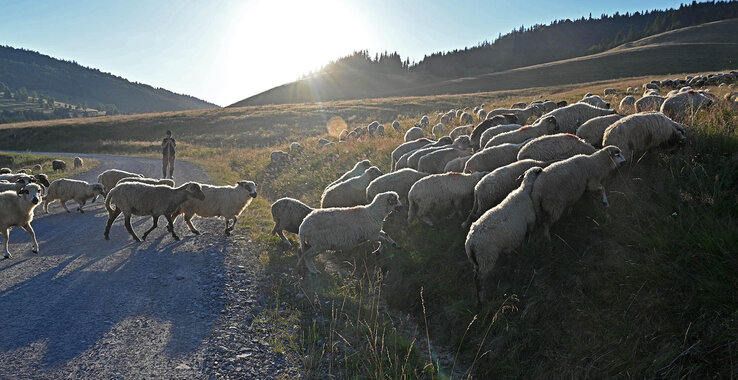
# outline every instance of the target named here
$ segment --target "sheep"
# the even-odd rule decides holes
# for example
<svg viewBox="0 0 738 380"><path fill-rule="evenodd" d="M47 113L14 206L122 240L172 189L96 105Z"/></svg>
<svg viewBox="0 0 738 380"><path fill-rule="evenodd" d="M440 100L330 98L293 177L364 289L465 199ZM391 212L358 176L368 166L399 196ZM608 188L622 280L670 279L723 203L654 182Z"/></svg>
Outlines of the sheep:
<svg viewBox="0 0 738 380"><path fill-rule="evenodd" d="M349 138L348 137L349 132L345 129L339 133L339 142L345 141Z"/></svg>
<svg viewBox="0 0 738 380"><path fill-rule="evenodd" d="M10 168L4 167L2 168L0 168L0 174L8 174L12 173L12 170Z"/></svg>
<svg viewBox="0 0 738 380"><path fill-rule="evenodd" d="M275 224L271 232L272 235L278 235L286 247L290 247L291 243L284 235L284 231L296 234L299 234L299 227L304 219L314 209L296 199L286 197L276 200L271 206L271 211L273 218Z"/></svg>
<svg viewBox="0 0 738 380"><path fill-rule="evenodd" d="M591 105L595 107L601 108L604 109L609 109L611 104L607 102L597 95L593 95L593 96L586 97L579 101L579 103L583 103Z"/></svg>
<svg viewBox="0 0 738 380"><path fill-rule="evenodd" d="M493 127L506 124L517 123L517 116L510 114L503 114L501 115L497 115L489 119L483 121L475 127L470 136L471 140L472 148L477 151L480 147L480 143L482 134L487 130Z"/></svg>
<svg viewBox="0 0 738 380"><path fill-rule="evenodd" d="M595 147L601 147L602 140L605 130L616 121L624 117L624 115L616 114L592 118L580 126L576 131L576 135Z"/></svg>
<svg viewBox="0 0 738 380"><path fill-rule="evenodd" d="M616 110L596 107L585 103L576 103L565 107L559 108L544 115L532 125L535 126L544 122L546 118L552 116L556 118L558 128L560 133L575 133L577 128L590 119L601 116L615 114Z"/></svg>
<svg viewBox="0 0 738 380"><path fill-rule="evenodd" d="M531 195L536 212L538 223L542 226L544 236L550 241L549 226L559 220L562 214L579 200L586 190L600 192L603 204L609 208L605 190L600 182L613 170L627 161L620 149L615 146L607 146L590 155L579 155L552 164L542 171L538 176Z"/></svg>
<svg viewBox="0 0 738 380"><path fill-rule="evenodd" d="M474 117L470 114L465 112L463 113L462 113L459 119L461 124L470 124L474 122Z"/></svg>
<svg viewBox="0 0 738 380"><path fill-rule="evenodd" d="M619 147L623 154L630 159L633 154L640 153L659 146L667 146L675 143L682 144L686 141L686 130L682 125L670 119L662 113L657 112L636 114L625 117L619 120L606 129L603 138L602 146L613 145Z"/></svg>
<svg viewBox="0 0 738 380"><path fill-rule="evenodd" d="M711 106L713 101L710 97L694 91L688 91L679 93L664 100L661 106L660 111L670 118L676 120L683 120L691 116L701 109L705 109Z"/></svg>
<svg viewBox="0 0 738 380"><path fill-rule="evenodd" d="M487 115L487 111L483 109L480 109L477 113L478 119L481 120L485 120Z"/></svg>
<svg viewBox="0 0 738 380"><path fill-rule="evenodd" d="M52 163L52 168L54 172L60 171L62 172L66 170L66 162L65 162L61 160L53 160Z"/></svg>
<svg viewBox="0 0 738 380"><path fill-rule="evenodd" d="M422 138L414 141L406 142L394 149L391 155L391 170L394 171L397 161L405 154L423 147L434 142L435 141L424 138Z"/></svg>
<svg viewBox="0 0 738 380"><path fill-rule="evenodd" d="M394 120L392 123L392 127L395 131L400 132L401 132L402 129L400 124L398 120Z"/></svg>
<svg viewBox="0 0 738 380"><path fill-rule="evenodd" d="M355 139L357 139L361 137L369 134L369 129L365 126L359 126L349 133L350 138ZM352 135L353 134L357 137L351 137Z"/></svg>
<svg viewBox="0 0 738 380"><path fill-rule="evenodd" d="M432 213L458 214L462 218L472 205L474 186L488 172L479 172L471 174L452 173L433 174L419 180L411 187L408 196L408 204L409 208L407 222L411 223L416 217L420 220L432 227L435 223L428 217Z"/></svg>
<svg viewBox="0 0 738 380"><path fill-rule="evenodd" d="M43 210L48 214L48 205L58 199L62 206L67 213L71 213L66 205L66 201L73 200L78 204L77 210L81 213L84 213L83 208L88 199L92 198L92 203L94 203L98 195L101 195L104 191L103 185L97 183L91 184L85 181L75 180L73 179L64 178L55 180L51 183L44 198Z"/></svg>
<svg viewBox="0 0 738 380"><path fill-rule="evenodd" d="M656 90L652 90L648 89L650 90L645 90L642 96L642 97L653 96L651 95L659 96L660 94L660 92Z"/></svg>
<svg viewBox="0 0 738 380"><path fill-rule="evenodd" d="M377 128L380 124L377 120L373 121L367 126L367 130L370 136L373 136L376 132Z"/></svg>
<svg viewBox="0 0 738 380"><path fill-rule="evenodd" d="M643 97L639 99L635 102L635 111L638 113L650 111L658 111L665 100L665 98L661 96L657 95L649 95Z"/></svg>
<svg viewBox="0 0 738 380"><path fill-rule="evenodd" d="M481 133L479 140L479 145L475 147L474 151L478 151L484 148L489 141L494 137L500 134L512 131L517 130L523 127L522 125L518 124L503 124L501 125L495 126L488 129ZM474 137L472 137L473 142Z"/></svg>
<svg viewBox="0 0 738 380"><path fill-rule="evenodd" d="M30 169L24 168L16 170L16 173L23 174L31 174L32 172L32 170Z"/></svg>
<svg viewBox="0 0 738 380"><path fill-rule="evenodd" d="M635 105L636 99L633 95L624 96L619 105L619 112L624 113L631 113L635 112Z"/></svg>
<svg viewBox="0 0 738 380"><path fill-rule="evenodd" d="M417 165L420 158L426 154L436 150L441 149L453 143L453 140L448 136L444 136L444 137L435 142L417 150L409 153L400 158L395 166L395 169L399 169L407 167L417 169Z"/></svg>
<svg viewBox="0 0 738 380"><path fill-rule="evenodd" d="M296 142L292 142L290 145L289 155L294 155L298 154L303 151L304 148L303 147L300 143Z"/></svg>
<svg viewBox="0 0 738 380"><path fill-rule="evenodd" d="M382 124L378 125L374 133L374 135L380 137L385 135L385 128Z"/></svg>
<svg viewBox="0 0 738 380"><path fill-rule="evenodd" d="M172 220L175 220L178 215L184 214L184 220L192 233L199 235L200 231L196 229L192 223L192 217L196 215L200 217L221 217L225 219L225 226L224 235L230 236L240 215L251 202L257 196L256 185L253 181L242 180L231 186L217 186L205 184L198 184L205 198L198 198L190 199L181 204L172 215Z"/></svg>
<svg viewBox="0 0 738 380"><path fill-rule="evenodd" d="M549 100L547 100L543 102L542 101L541 105L543 108L543 112L544 114L550 112L554 110L558 107L556 102Z"/></svg>
<svg viewBox="0 0 738 380"><path fill-rule="evenodd" d="M512 114L516 116L519 123L525 123L531 116L542 117L542 109L537 105L532 105L522 109L508 109L500 108L490 111L487 115L488 119L498 115L507 114Z"/></svg>
<svg viewBox="0 0 738 380"><path fill-rule="evenodd" d="M371 182L383 174L379 168L372 166L359 176L346 180L326 189L322 194L320 208L337 207L348 207L366 204L366 189Z"/></svg>
<svg viewBox="0 0 738 380"><path fill-rule="evenodd" d="M41 192L42 190L38 184L29 184L17 191L8 191L0 192L0 224L0 234L2 234L4 241L4 258L8 259L12 256L9 251L9 235L11 227L20 227L27 231L33 240L32 251L37 254L39 253L39 247L34 230L31 225L33 218L35 207L39 205L42 200Z"/></svg>
<svg viewBox="0 0 738 380"><path fill-rule="evenodd" d="M43 171L43 166L40 164L35 164L32 169L32 172L35 173L39 173Z"/></svg>
<svg viewBox="0 0 738 380"><path fill-rule="evenodd" d="M420 158L418 162L418 171L434 174L442 173L447 163L453 159L463 156L467 156L471 154L466 150L470 147L470 141L468 135L462 135L455 140L451 147L439 149L429 153Z"/></svg>
<svg viewBox="0 0 738 380"><path fill-rule="evenodd" d="M430 121L427 115L423 115L420 120L419 125L420 123L421 127L426 127L429 125Z"/></svg>
<svg viewBox="0 0 738 380"><path fill-rule="evenodd" d="M22 178L21 178L14 182L5 181L5 180L0 181L0 192L9 191L11 191L18 192L30 182L26 182L26 179Z"/></svg>
<svg viewBox="0 0 738 380"><path fill-rule="evenodd" d="M449 133L449 137L454 140L459 137L463 135L471 135L473 126L471 125L464 125L455 128Z"/></svg>
<svg viewBox="0 0 738 380"><path fill-rule="evenodd" d="M525 102L519 102L514 104L509 108L514 109L523 109L527 107L529 105Z"/></svg>
<svg viewBox="0 0 738 380"><path fill-rule="evenodd" d="M102 184L105 192L104 195L105 197L115 186L122 178L131 177L145 177L141 174L128 172L116 169L110 169L105 171L98 176L98 183Z"/></svg>
<svg viewBox="0 0 738 380"><path fill-rule="evenodd" d="M76 169L80 168L84 166L84 162L82 158L78 157L74 157L73 164L74 168Z"/></svg>
<svg viewBox="0 0 738 380"><path fill-rule="evenodd" d="M320 138L318 141L318 144L322 146L327 146L333 144L333 142L329 140L324 138Z"/></svg>
<svg viewBox="0 0 738 380"><path fill-rule="evenodd" d="M366 188L366 197L367 201L372 200L378 194L383 192L392 191L396 192L400 198L406 204L408 193L413 184L424 177L428 176L428 173L420 172L414 169L409 168L405 168L394 172L385 174L373 180Z"/></svg>
<svg viewBox="0 0 738 380"><path fill-rule="evenodd" d="M443 123L437 123L432 129L432 134L437 138L439 138L443 136L445 132Z"/></svg>
<svg viewBox="0 0 738 380"><path fill-rule="evenodd" d="M517 161L517 156L520 150L525 144L527 140L526 141L518 144L513 144L507 143L486 148L472 155L465 165L464 169L464 173L468 173L486 171L491 171L511 163Z"/></svg>
<svg viewBox="0 0 738 380"><path fill-rule="evenodd" d="M568 106L568 102L566 101L558 101L560 102L556 102L556 108L562 108Z"/></svg>
<svg viewBox="0 0 738 380"><path fill-rule="evenodd" d="M33 182L38 183L44 187L48 187L50 184L48 178L45 174L39 174L31 175L23 173L18 173L14 174L0 174L0 180L5 180L9 182L17 182L21 179L26 184Z"/></svg>
<svg viewBox="0 0 738 380"><path fill-rule="evenodd" d="M531 126L524 126L517 129L499 134L488 140L484 146L486 148L507 143L517 144L527 140L545 135L560 132L558 121L556 116L548 116Z"/></svg>
<svg viewBox="0 0 738 380"><path fill-rule="evenodd" d="M272 151L270 154L270 164L273 165L277 165L282 164L288 161L289 159L289 154L288 152L280 151Z"/></svg>
<svg viewBox="0 0 738 380"><path fill-rule="evenodd" d="M460 118L461 115L464 111L460 109L459 109L455 111L455 118Z"/></svg>
<svg viewBox="0 0 738 380"><path fill-rule="evenodd" d="M465 252L473 267L477 304L481 305L484 299L484 285L487 278L494 268L500 253L509 253L521 245L530 231L534 228L536 221L536 215L531 195L538 177L543 170L539 167L532 167L526 171L521 185L510 193L500 204L487 211L471 226L465 241Z"/></svg>
<svg viewBox="0 0 738 380"><path fill-rule="evenodd" d="M405 133L404 137L404 141L407 142L423 138L425 135L424 131L419 127L413 127L409 129Z"/></svg>
<svg viewBox="0 0 738 380"><path fill-rule="evenodd" d="M531 159L542 161L553 161L562 160L578 154L590 154L594 153L596 149L590 144L578 137L572 134L554 134L540 137L530 141L521 148L517 157L518 160Z"/></svg>
<svg viewBox="0 0 738 380"><path fill-rule="evenodd" d="M603 92L604 96L612 95L616 95L617 94L617 90L614 88L605 88Z"/></svg>
<svg viewBox="0 0 738 380"><path fill-rule="evenodd" d="M547 164L541 161L525 159L501 167L496 169L485 176L475 185L473 206L466 220L462 223L461 228L466 229L484 213L499 204L511 192L518 186L520 177L529 169L536 166L544 168Z"/></svg>
<svg viewBox="0 0 738 380"><path fill-rule="evenodd" d="M644 89L648 89L659 90L660 88L661 87L657 84L653 83L647 83L643 85Z"/></svg>
<svg viewBox="0 0 738 380"><path fill-rule="evenodd" d="M302 268L303 264L312 274L319 273L314 264L314 258L319 254L327 250L348 250L365 241L380 241L379 247L373 253L382 253L384 242L395 248L401 248L382 230L384 221L389 214L402 205L397 194L393 192L384 192L375 196L371 203L365 206L360 206L345 208L316 209L306 216L299 228L300 252L298 259L298 268Z"/></svg>
<svg viewBox="0 0 738 380"><path fill-rule="evenodd" d="M175 187L175 183L173 179L157 179L153 178L133 177L127 177L123 178L116 183L116 186L121 183L132 182L144 183L152 185L164 185L172 187Z"/></svg>
<svg viewBox="0 0 738 380"><path fill-rule="evenodd" d="M336 180L329 184L326 188L327 189L340 183L352 178L360 176L363 173L370 167L372 166L370 160L363 160L356 163L350 170L346 172L340 177Z"/></svg>
<svg viewBox="0 0 738 380"><path fill-rule="evenodd" d="M132 228L130 221L132 215L147 216L152 216L154 225L141 236L145 240L149 233L157 227L159 216L164 215L169 224L167 228L175 240L181 240L174 231L172 214L186 201L192 199L204 200L205 196L199 183L189 182L177 188L160 185L156 186L142 183L130 182L118 185L109 191L106 198L105 206L108 213L108 218L104 235L106 240L109 240L110 228L117 217L122 213L124 214L126 229L135 241L141 241Z"/></svg>
<svg viewBox="0 0 738 380"><path fill-rule="evenodd" d="M458 157L448 162L444 167L443 172L455 172L462 173L465 165L467 161L471 158L471 153L469 155Z"/></svg>

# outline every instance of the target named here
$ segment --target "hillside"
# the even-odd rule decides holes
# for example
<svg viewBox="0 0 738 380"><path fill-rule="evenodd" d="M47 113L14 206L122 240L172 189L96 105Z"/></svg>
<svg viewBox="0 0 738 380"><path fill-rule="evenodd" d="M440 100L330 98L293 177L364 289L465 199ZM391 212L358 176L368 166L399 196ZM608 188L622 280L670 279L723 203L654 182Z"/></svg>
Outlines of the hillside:
<svg viewBox="0 0 738 380"><path fill-rule="evenodd" d="M213 108L218 106L191 96L179 94L160 88L155 88L145 84L131 82L126 79L72 62L57 59L37 52L0 45L0 80L14 92L21 88L36 92L41 95L52 97L57 101L72 104L85 104L91 107L108 106L114 105L121 113L140 113Z"/></svg>
<svg viewBox="0 0 738 380"><path fill-rule="evenodd" d="M643 75L659 75L682 72L721 70L738 66L738 59L735 54L738 43L738 19L732 18L668 31L617 46L604 52L511 69L456 77L449 79L411 68L400 73L393 72L390 76L386 72L352 70L346 69L320 73L312 77L280 86L237 102L233 106L293 103L393 96L418 96L504 90L605 80ZM363 91L353 89L355 85L359 86Z"/></svg>

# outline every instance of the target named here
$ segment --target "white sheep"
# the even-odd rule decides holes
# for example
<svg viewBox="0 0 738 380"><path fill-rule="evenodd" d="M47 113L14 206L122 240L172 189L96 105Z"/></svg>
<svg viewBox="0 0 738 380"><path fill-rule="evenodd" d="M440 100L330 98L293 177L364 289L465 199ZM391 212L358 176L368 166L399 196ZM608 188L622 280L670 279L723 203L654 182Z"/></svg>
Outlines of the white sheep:
<svg viewBox="0 0 738 380"><path fill-rule="evenodd" d="M464 125L455 128L449 133L449 137L454 140L460 136L465 135L469 135L472 133L473 125Z"/></svg>
<svg viewBox="0 0 738 380"><path fill-rule="evenodd" d="M475 185L473 206L466 221L461 225L465 230L485 212L498 204L511 192L519 186L519 178L529 169L536 166L541 167L545 167L546 163L540 161L525 159L504 166L496 169L485 176Z"/></svg>
<svg viewBox="0 0 738 380"><path fill-rule="evenodd" d="M582 125L586 121L596 117L615 114L615 110L596 107L585 103L576 103L574 104L559 108L542 116L533 126L537 125L548 117L555 116L558 127L558 132L575 134L577 128Z"/></svg>
<svg viewBox="0 0 738 380"><path fill-rule="evenodd" d="M122 179L128 177L144 177L142 174L134 173L116 169L110 169L105 171L98 176L98 183L102 184L104 188L105 194L104 192L105 197L113 187Z"/></svg>
<svg viewBox="0 0 738 380"><path fill-rule="evenodd" d="M131 182L135 182L144 183L152 185L164 185L172 187L175 187L175 181L172 179L157 179L153 178L135 177L125 177L116 183L116 185L122 183Z"/></svg>
<svg viewBox="0 0 738 380"><path fill-rule="evenodd" d="M666 98L658 95L649 95L643 97L639 99L635 102L635 111L638 113L652 111L658 111Z"/></svg>
<svg viewBox="0 0 738 380"><path fill-rule="evenodd" d="M348 250L365 241L380 241L379 247L373 252L381 254L384 242L396 248L400 247L382 230L384 221L392 211L402 206L397 194L393 192L385 192L377 195L369 205L346 208L338 208L316 209L306 216L299 228L300 246L300 252L298 260L298 268L302 268L303 264L312 274L319 273L314 263L314 258L319 254L327 250Z"/></svg>
<svg viewBox="0 0 738 380"><path fill-rule="evenodd" d="M423 147L434 142L435 141L423 138L414 141L406 142L394 149L391 155L391 170L395 171L395 166L398 160L405 154Z"/></svg>
<svg viewBox="0 0 738 380"><path fill-rule="evenodd" d="M1 168L0 169L0 174L11 174L12 172L13 171L9 168L5 167Z"/></svg>
<svg viewBox="0 0 738 380"><path fill-rule="evenodd" d="M392 123L392 126L395 131L400 132L402 130L401 125L398 120L394 120Z"/></svg>
<svg viewBox="0 0 738 380"><path fill-rule="evenodd" d="M430 121L428 116L427 115L423 115L420 120L419 124L423 127L427 127L429 125Z"/></svg>
<svg viewBox="0 0 738 380"><path fill-rule="evenodd" d="M380 126L379 124L374 132L374 136L379 137L384 136L385 134L385 129L384 125L380 124Z"/></svg>
<svg viewBox="0 0 738 380"><path fill-rule="evenodd" d="M474 137L474 131L472 137L472 143L474 146L475 152L485 147L486 144L494 137L500 134L516 130L522 128L523 126L519 124L514 123L512 124L503 124L495 126L488 128L479 134L479 139L477 144L475 144Z"/></svg>
<svg viewBox="0 0 738 380"><path fill-rule="evenodd" d="M271 211L275 224L271 232L272 235L278 235L285 246L289 247L291 244L282 232L286 231L291 233L298 234L300 225L304 219L314 209L296 199L290 198L282 198L271 204Z"/></svg>
<svg viewBox="0 0 738 380"><path fill-rule="evenodd" d="M329 184L326 189L352 178L357 177L364 173L368 168L372 166L370 160L363 160L356 163L350 170L346 172L340 177L336 180Z"/></svg>
<svg viewBox="0 0 738 380"><path fill-rule="evenodd" d="M11 227L20 227L27 231L33 240L32 251L37 254L39 251L39 247L34 230L31 225L34 213L34 208L39 205L42 200L41 194L42 190L40 186L36 184L29 184L17 191L8 191L0 192L0 226L0 234L2 234L4 241L4 258L8 259L11 255L9 251L9 235Z"/></svg>
<svg viewBox="0 0 738 380"><path fill-rule="evenodd" d="M483 109L481 109L476 113L479 120L485 120L487 115L487 111Z"/></svg>
<svg viewBox="0 0 738 380"><path fill-rule="evenodd" d="M413 152L406 153L407 158L404 156L400 158L395 166L395 169L400 169L406 167L417 169L417 166L420 159L423 156L436 150L442 149L453 143L452 137L445 136L434 143L419 149ZM407 160L403 165L403 159Z"/></svg>
<svg viewBox="0 0 738 380"><path fill-rule="evenodd" d="M413 184L424 177L428 176L428 173L420 172L414 169L409 168L405 168L394 172L385 174L373 180L366 189L366 196L367 202L375 198L377 194L390 191L397 193L401 201L407 202L408 193Z"/></svg>
<svg viewBox="0 0 738 380"><path fill-rule="evenodd" d="M84 161L82 158L78 157L74 157L73 164L75 169L80 168L84 166Z"/></svg>
<svg viewBox="0 0 738 380"><path fill-rule="evenodd" d="M533 116L540 117L542 116L542 107L536 104L537 105L531 105L523 109L509 109L499 108L488 112L487 117L489 119L495 116L505 114L514 114L517 118L517 122L522 124L527 122L528 119Z"/></svg>
<svg viewBox="0 0 738 380"><path fill-rule="evenodd" d="M275 165L279 165L285 163L289 160L289 154L288 152L280 151L272 151L270 154L270 164Z"/></svg>
<svg viewBox="0 0 738 380"><path fill-rule="evenodd" d="M474 122L474 118L472 114L470 114L465 112L463 113L462 113L459 119L461 124L470 124Z"/></svg>
<svg viewBox="0 0 738 380"><path fill-rule="evenodd" d="M547 116L541 119L531 126L525 126L506 132L497 135L488 140L484 146L486 148L507 143L517 144L527 140L549 134L560 132L558 117L554 116Z"/></svg>
<svg viewBox="0 0 738 380"><path fill-rule="evenodd" d="M294 155L298 154L303 151L304 148L300 143L296 142L292 142L290 145L290 149L289 154Z"/></svg>
<svg viewBox="0 0 738 380"><path fill-rule="evenodd" d="M553 161L562 160L578 154L590 154L594 153L596 149L590 144L575 135L564 133L544 136L532 140L523 146L518 153L517 160L531 159L541 161Z"/></svg>
<svg viewBox="0 0 738 380"><path fill-rule="evenodd" d="M466 162L471 158L471 154L459 157L452 160L447 163L442 172L455 172L462 173Z"/></svg>
<svg viewBox="0 0 738 380"><path fill-rule="evenodd" d="M603 92L604 96L612 95L616 95L617 94L617 90L614 88L605 88Z"/></svg>
<svg viewBox="0 0 738 380"><path fill-rule="evenodd" d="M420 139L424 137L425 135L424 131L419 127L413 127L409 129L405 133L404 137L404 141L406 142Z"/></svg>
<svg viewBox="0 0 738 380"><path fill-rule="evenodd" d="M432 214L441 215L456 214L463 218L472 206L474 186L488 172L478 172L470 174L452 173L433 174L419 180L412 186L408 194L408 224L416 218L433 227L433 221L428 217Z"/></svg>
<svg viewBox="0 0 738 380"><path fill-rule="evenodd" d="M348 138L348 134L349 134L348 130L344 129L339 133L339 142L342 142L347 140Z"/></svg>
<svg viewBox="0 0 738 380"><path fill-rule="evenodd" d="M682 144L686 139L686 130L682 125L670 119L660 112L652 112L650 113L641 113L628 116L619 120L606 129L603 138L602 146L613 145L619 147L623 154L630 159L633 155L645 152L650 149L664 145Z"/></svg>
<svg viewBox="0 0 738 380"><path fill-rule="evenodd" d="M527 107L529 105L525 102L519 102L514 104L509 108L514 109L523 109Z"/></svg>
<svg viewBox="0 0 738 380"><path fill-rule="evenodd" d="M586 190L600 192L603 204L607 207L609 206L605 190L600 182L613 170L626 161L619 148L614 146L607 146L590 155L578 155L550 165L538 176L531 196L535 208L538 221L542 226L544 236L550 241L549 227L558 220L566 210L573 206L582 196Z"/></svg>
<svg viewBox="0 0 738 380"><path fill-rule="evenodd" d="M527 140L526 141L518 144L513 144L507 143L486 148L472 155L465 165L464 169L464 173L483 172L481 171L489 172L498 168L509 164L513 162L517 161L517 157L520 150L525 144Z"/></svg>
<svg viewBox="0 0 738 380"><path fill-rule="evenodd" d="M9 191L13 191L18 192L30 182L29 180L27 183L26 179L20 178L22 179L19 179L15 182L11 182L3 180L0 180L0 192Z"/></svg>
<svg viewBox="0 0 738 380"><path fill-rule="evenodd" d="M48 214L48 205L58 199L62 206L67 213L71 213L66 205L67 201L73 200L78 204L77 211L84 214L83 207L88 199L92 198L92 203L94 203L98 195L104 194L104 188L102 184L97 183L91 184L85 181L64 178L55 180L51 183L44 198L43 210Z"/></svg>
<svg viewBox="0 0 738 380"><path fill-rule="evenodd" d="M328 146L333 144L334 143L330 140L324 138L320 138L318 141L318 144L321 146Z"/></svg>
<svg viewBox="0 0 738 380"><path fill-rule="evenodd" d="M465 243L465 249L467 256L473 267L477 304L481 305L484 298L484 286L487 278L494 268L500 253L509 253L521 245L530 231L535 227L536 216L531 194L538 176L543 171L539 166L528 169L520 186L509 194L500 204L485 212L471 227L467 235Z"/></svg>
<svg viewBox="0 0 738 380"><path fill-rule="evenodd" d="M434 174L442 173L447 163L453 159L471 154L467 150L470 146L470 140L468 135L462 135L455 139L451 147L444 148L436 150L425 155L418 160L418 165L417 167L419 171Z"/></svg>
<svg viewBox="0 0 738 380"><path fill-rule="evenodd" d="M592 96L587 96L578 102L581 103L585 103L593 106L596 107L604 109L609 109L611 104L607 102L597 95L590 95Z"/></svg>
<svg viewBox="0 0 738 380"><path fill-rule="evenodd" d="M238 182L232 186L217 186L205 184L200 184L204 199L197 198L188 200L179 207L172 216L173 221L180 214L184 214L184 220L192 233L199 235L200 231L196 229L192 223L192 217L196 215L200 217L221 217L225 219L225 226L224 235L229 236L234 228L239 216L257 195L256 184L252 181L243 180Z"/></svg>
<svg viewBox="0 0 738 380"><path fill-rule="evenodd" d="M372 166L359 176L347 180L325 189L321 197L320 208L337 207L348 207L367 204L366 193L366 189L371 182L383 174L379 168Z"/></svg>
<svg viewBox="0 0 738 380"><path fill-rule="evenodd" d="M710 97L695 91L688 90L666 98L660 107L660 111L670 118L676 120L682 121L692 116L700 110L708 108L712 105L713 101Z"/></svg>
<svg viewBox="0 0 738 380"><path fill-rule="evenodd" d="M62 172L66 170L66 162L65 162L61 160L53 160L52 163L52 170L55 172L60 171Z"/></svg>
<svg viewBox="0 0 738 380"><path fill-rule="evenodd" d="M159 217L164 215L169 224L167 228L175 240L180 240L174 231L172 214L186 201L192 199L204 200L205 196L199 184L190 182L176 188L160 185L155 186L142 183L130 182L116 186L108 192L105 205L108 214L108 218L104 235L106 240L109 240L110 228L117 217L123 212L125 220L124 225L131 236L137 241L141 241L132 228L130 219L132 215L147 216L153 216L153 226L143 234L144 241L149 233L157 227Z"/></svg>
<svg viewBox="0 0 738 380"><path fill-rule="evenodd" d="M611 115L601 116L589 120L581 125L576 131L576 135L595 147L601 147L603 135L606 129L615 122L624 117L624 115L616 114Z"/></svg>
<svg viewBox="0 0 738 380"><path fill-rule="evenodd" d="M437 138L439 138L443 136L445 132L444 124L442 123L437 123L432 129L432 134Z"/></svg>
<svg viewBox="0 0 738 380"><path fill-rule="evenodd" d="M43 170L43 166L40 164L35 164L32 169L32 172L35 173L41 173Z"/></svg>
<svg viewBox="0 0 738 380"><path fill-rule="evenodd" d="M629 95L624 97L623 98L619 105L619 112L629 114L627 113L631 113L635 112L635 105L636 99L633 95Z"/></svg>

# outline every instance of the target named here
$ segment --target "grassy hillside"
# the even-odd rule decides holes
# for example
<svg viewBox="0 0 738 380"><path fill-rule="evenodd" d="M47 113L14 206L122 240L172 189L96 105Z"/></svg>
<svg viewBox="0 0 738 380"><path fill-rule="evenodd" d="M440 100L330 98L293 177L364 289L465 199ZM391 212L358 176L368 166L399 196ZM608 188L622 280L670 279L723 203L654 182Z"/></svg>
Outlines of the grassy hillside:
<svg viewBox="0 0 738 380"><path fill-rule="evenodd" d="M13 145L41 149L157 153L156 145L163 129L172 126L181 144L180 157L202 163L218 183L232 183L243 177L259 183L259 195L240 219L235 238L243 249L228 255L257 255L269 279L263 283L270 305L255 317L284 329L283 338L269 343L274 349L299 358L307 375L315 377L428 378L462 377L469 374L476 378L609 377L729 378L734 375L738 348L738 251L738 116L723 104L688 121L688 144L679 151L646 154L639 162L622 168L604 183L612 208L606 209L589 194L552 229L553 242L547 242L538 235L515 253L502 256L489 284L488 302L480 310L474 306L470 266L462 249L466 232L458 227L460 220L449 220L446 225L432 230L418 223L407 225L401 214L389 217L384 229L404 248L375 256L369 243L341 254L324 254L318 259L321 275L303 278L295 274L296 247L283 251L271 231L270 201L287 195L317 206L323 187L361 159L368 158L383 170L389 170L389 154L403 139L389 127L387 137L318 148L318 137L330 138L337 115L351 128L376 119L387 125L397 116L406 129L424 113L487 103L490 108L540 98L575 101L586 92L601 93L605 87L624 88L660 77L638 77L625 80L514 91L273 106L115 117L95 120L29 123L0 127L0 149ZM271 150L286 149L290 141L301 141L306 150L283 167L268 164Z"/></svg>
<svg viewBox="0 0 738 380"><path fill-rule="evenodd" d="M215 105L199 99L143 84L131 82L123 78L94 69L81 66L76 63L56 59L36 52L4 46L0 46L0 80L14 91L22 87L54 98L58 101L71 104L86 104L91 107L95 107L99 104L114 105L123 113L137 113L195 109L215 108Z"/></svg>
<svg viewBox="0 0 738 380"><path fill-rule="evenodd" d="M444 80L416 73L408 73L404 81L382 75L371 77L366 72L360 75L335 78L327 74L278 87L236 103L231 106L310 102L361 97L421 96L439 94L457 94L474 92L507 90L550 86L625 78L641 75L663 75L694 71L712 71L738 68L738 19L728 19L663 33L596 54L480 75ZM366 83L372 83L371 87L362 87L363 92L353 92L345 90L360 81L367 75Z"/></svg>

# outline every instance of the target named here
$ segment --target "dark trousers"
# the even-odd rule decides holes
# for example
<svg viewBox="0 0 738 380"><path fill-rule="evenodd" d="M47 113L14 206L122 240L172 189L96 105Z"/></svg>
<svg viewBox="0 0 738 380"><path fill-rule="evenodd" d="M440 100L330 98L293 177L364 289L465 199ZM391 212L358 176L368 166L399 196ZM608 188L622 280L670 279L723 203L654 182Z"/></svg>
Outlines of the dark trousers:
<svg viewBox="0 0 738 380"><path fill-rule="evenodd" d="M163 155L162 166L163 164L162 169L163 177L166 178L172 178L174 169L175 156L176 155L173 154L169 155ZM167 166L169 166L169 174L167 177Z"/></svg>

